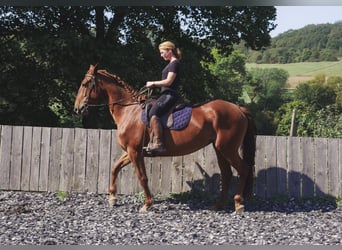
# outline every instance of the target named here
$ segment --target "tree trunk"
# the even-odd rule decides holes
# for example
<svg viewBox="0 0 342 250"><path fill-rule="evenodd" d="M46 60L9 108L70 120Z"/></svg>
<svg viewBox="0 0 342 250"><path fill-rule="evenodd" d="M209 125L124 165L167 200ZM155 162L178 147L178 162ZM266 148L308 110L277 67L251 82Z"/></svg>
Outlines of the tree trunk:
<svg viewBox="0 0 342 250"><path fill-rule="evenodd" d="M96 8L95 6L96 16L96 39L101 41L102 40L104 39L105 33L104 15L104 6L97 6Z"/></svg>
<svg viewBox="0 0 342 250"><path fill-rule="evenodd" d="M129 7L127 6L121 6L113 8L113 11L114 15L112 21L109 26L108 31L106 35L105 39L117 43L118 41L119 36L119 32L118 28L122 23L124 20L124 19L129 12Z"/></svg>

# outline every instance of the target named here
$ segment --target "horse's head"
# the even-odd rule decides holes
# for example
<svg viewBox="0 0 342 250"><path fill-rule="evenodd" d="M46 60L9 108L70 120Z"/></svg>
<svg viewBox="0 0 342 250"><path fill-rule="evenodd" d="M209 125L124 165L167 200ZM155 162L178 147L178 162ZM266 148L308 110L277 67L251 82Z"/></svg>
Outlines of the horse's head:
<svg viewBox="0 0 342 250"><path fill-rule="evenodd" d="M97 63L94 67L94 65L90 65L89 69L85 75L84 79L82 81L77 94L74 105L74 109L76 113L84 115L87 114L88 108L88 104L93 103L95 103L98 98L98 94L97 85L95 77L95 75L97 71Z"/></svg>

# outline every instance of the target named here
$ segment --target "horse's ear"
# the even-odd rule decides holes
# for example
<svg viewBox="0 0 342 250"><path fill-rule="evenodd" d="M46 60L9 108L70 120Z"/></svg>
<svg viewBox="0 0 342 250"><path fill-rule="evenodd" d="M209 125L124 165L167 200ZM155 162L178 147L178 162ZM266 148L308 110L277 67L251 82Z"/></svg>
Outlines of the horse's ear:
<svg viewBox="0 0 342 250"><path fill-rule="evenodd" d="M94 65L90 64L89 71L93 71L93 73L97 72L99 63L97 63Z"/></svg>
<svg viewBox="0 0 342 250"><path fill-rule="evenodd" d="M99 63L96 63L94 67L94 72L97 72Z"/></svg>

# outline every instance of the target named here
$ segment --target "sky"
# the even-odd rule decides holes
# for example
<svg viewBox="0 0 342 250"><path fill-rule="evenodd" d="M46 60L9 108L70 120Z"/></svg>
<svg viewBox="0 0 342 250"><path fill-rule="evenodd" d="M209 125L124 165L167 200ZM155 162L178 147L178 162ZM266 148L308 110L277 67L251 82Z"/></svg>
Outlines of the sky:
<svg viewBox="0 0 342 250"><path fill-rule="evenodd" d="M312 24L317 24L334 23L337 21L342 21L342 5L340 6L276 6L277 12L277 16L275 22L278 26L270 33L271 37L277 36L278 34L282 33L291 29L298 29L302 28L307 25Z"/></svg>

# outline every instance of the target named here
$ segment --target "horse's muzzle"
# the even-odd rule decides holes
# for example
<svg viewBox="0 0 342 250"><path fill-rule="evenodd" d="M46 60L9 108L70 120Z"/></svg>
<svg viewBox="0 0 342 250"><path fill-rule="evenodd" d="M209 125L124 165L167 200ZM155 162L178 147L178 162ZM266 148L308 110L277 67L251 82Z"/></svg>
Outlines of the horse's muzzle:
<svg viewBox="0 0 342 250"><path fill-rule="evenodd" d="M81 104L78 106L75 105L74 110L77 114L82 115L86 115L88 111L88 106L84 103L82 104Z"/></svg>

